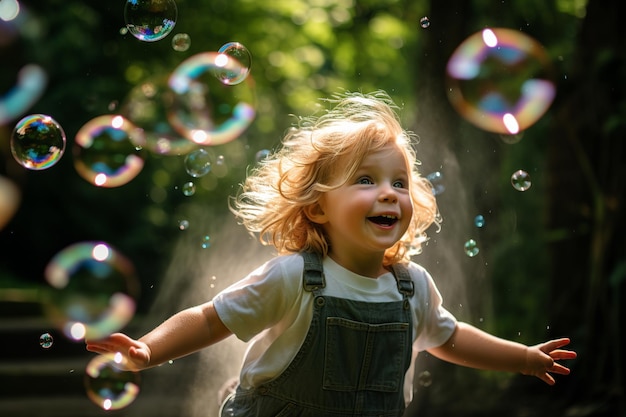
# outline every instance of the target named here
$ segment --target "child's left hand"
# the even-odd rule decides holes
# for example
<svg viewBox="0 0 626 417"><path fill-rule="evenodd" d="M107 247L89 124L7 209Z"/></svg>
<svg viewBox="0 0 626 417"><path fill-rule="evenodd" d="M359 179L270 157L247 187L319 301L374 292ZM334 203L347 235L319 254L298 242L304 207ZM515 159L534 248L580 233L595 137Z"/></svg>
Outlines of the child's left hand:
<svg viewBox="0 0 626 417"><path fill-rule="evenodd" d="M542 343L537 345L528 347L526 353L526 360L524 369L522 370L522 374L536 376L545 382L550 385L555 385L555 380L551 373L566 375L570 374L570 369L555 361L566 359L573 359L577 357L576 352L568 350L560 349L560 348L569 344L570 338L562 338Z"/></svg>

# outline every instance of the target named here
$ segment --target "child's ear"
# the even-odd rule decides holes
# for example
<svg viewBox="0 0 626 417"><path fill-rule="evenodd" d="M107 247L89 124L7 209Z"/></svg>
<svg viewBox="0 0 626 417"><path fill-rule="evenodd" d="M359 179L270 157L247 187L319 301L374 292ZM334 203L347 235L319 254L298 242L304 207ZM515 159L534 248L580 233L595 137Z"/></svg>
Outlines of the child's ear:
<svg viewBox="0 0 626 417"><path fill-rule="evenodd" d="M319 224L323 224L327 222L327 218L323 209L319 202L317 202L307 206L303 209L306 216L309 220L315 223Z"/></svg>

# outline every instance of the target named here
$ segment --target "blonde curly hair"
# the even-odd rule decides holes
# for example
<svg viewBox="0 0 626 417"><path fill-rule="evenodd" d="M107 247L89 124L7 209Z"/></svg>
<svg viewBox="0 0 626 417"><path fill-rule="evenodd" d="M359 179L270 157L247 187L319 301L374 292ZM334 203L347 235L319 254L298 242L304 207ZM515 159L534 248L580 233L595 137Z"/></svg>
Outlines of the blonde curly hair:
<svg viewBox="0 0 626 417"><path fill-rule="evenodd" d="M298 124L286 133L280 149L261 161L251 171L242 185L239 193L231 199L230 209L251 234L257 234L261 244L274 246L279 254L312 251L324 256L328 254L330 243L321 226L309 220L304 208L318 202L322 194L340 186L350 178L368 153L381 148L391 142L396 143L404 153L411 176L409 187L413 209L412 219L403 237L385 252L384 265L409 261L411 255L421 252L421 247L426 238L425 230L434 223L439 226L441 220L430 182L421 176L417 169L418 162L413 146L417 139L414 134L402 129L397 112L398 108L384 90L368 94L349 92L338 94L325 100L333 106L318 117L301 118ZM343 176L337 183L337 172Z"/></svg>

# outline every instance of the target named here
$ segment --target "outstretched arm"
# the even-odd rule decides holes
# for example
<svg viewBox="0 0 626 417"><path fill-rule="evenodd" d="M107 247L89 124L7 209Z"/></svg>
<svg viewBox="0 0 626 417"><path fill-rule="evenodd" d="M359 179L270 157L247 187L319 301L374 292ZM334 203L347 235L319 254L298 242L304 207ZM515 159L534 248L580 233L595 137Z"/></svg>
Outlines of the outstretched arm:
<svg viewBox="0 0 626 417"><path fill-rule="evenodd" d="M576 358L576 352L560 349L571 341L566 338L553 340L533 346L528 346L496 337L468 324L459 322L455 331L448 341L439 347L428 350L431 354L443 360L460 365L479 369L516 372L537 377L552 386L555 382L551 373L566 375L571 372L568 368L556 362L558 360Z"/></svg>
<svg viewBox="0 0 626 417"><path fill-rule="evenodd" d="M123 333L116 333L102 340L86 340L86 349L100 354L121 352L127 360L125 366L131 370L140 370L155 366L170 360L182 357L218 342L231 334L218 316L212 302L189 308L176 314L136 341Z"/></svg>

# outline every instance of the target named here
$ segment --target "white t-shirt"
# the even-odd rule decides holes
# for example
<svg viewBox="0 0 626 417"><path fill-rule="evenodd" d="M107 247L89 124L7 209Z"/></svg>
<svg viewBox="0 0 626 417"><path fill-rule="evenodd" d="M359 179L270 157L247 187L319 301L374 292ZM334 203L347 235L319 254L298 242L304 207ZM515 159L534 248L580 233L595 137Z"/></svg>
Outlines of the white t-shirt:
<svg viewBox="0 0 626 417"><path fill-rule="evenodd" d="M302 282L303 260L299 254L275 257L252 272L248 276L219 293L213 301L218 315L228 329L244 342L251 341L244 357L240 378L242 388L255 387L276 377L286 368L299 350L309 329L313 308L313 293L304 290ZM411 402L415 358L418 352L442 345L452 334L456 325L456 318L442 306L442 298L431 277L425 269L414 263L409 263L408 269L415 286L415 294L410 298L413 314L413 352L411 364L405 377L404 392L406 402ZM342 267L327 256L323 261L326 286L323 290L323 295L368 302L385 302L402 300L402 295L398 290L396 280L390 271L375 279L358 275Z"/></svg>

